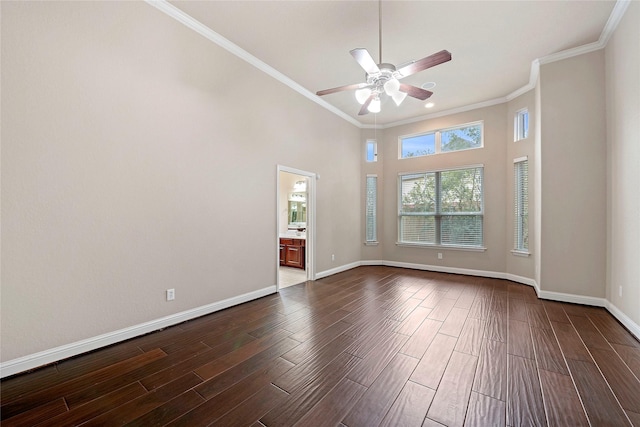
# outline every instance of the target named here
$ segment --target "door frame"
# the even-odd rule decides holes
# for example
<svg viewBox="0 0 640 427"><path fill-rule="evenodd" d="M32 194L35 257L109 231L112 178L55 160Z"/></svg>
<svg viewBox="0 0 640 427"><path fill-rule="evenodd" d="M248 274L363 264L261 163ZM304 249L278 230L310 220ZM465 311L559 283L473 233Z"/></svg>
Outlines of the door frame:
<svg viewBox="0 0 640 427"><path fill-rule="evenodd" d="M307 280L315 280L315 253L316 219L316 183L318 176L316 173L302 170L278 164L277 169L276 196L276 241L277 245L276 256L276 292L279 292L279 240L280 214L281 210L280 201L281 192L280 183L280 173L284 172L302 176L308 178L307 195L307 224L305 248L305 269Z"/></svg>

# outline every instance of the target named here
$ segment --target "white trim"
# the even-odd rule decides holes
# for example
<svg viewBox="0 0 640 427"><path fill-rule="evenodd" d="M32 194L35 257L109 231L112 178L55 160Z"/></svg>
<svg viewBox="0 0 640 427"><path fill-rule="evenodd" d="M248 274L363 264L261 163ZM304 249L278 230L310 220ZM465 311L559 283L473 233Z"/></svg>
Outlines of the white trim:
<svg viewBox="0 0 640 427"><path fill-rule="evenodd" d="M535 88L540 65L565 59L598 50L605 47L632 0L617 0L597 42L558 52L532 61L529 82L525 85L505 96L473 104L382 125L363 124L313 93L272 67L257 58L171 4L166 0L144 0L149 4L233 54L249 63L312 101L361 129L385 129L407 124L418 122L500 104L507 102Z"/></svg>
<svg viewBox="0 0 640 427"><path fill-rule="evenodd" d="M352 117L325 101L296 82L243 49L171 4L165 0L144 0L150 5L156 8L224 49L297 92L352 124L361 128L361 123Z"/></svg>
<svg viewBox="0 0 640 427"><path fill-rule="evenodd" d="M541 290L538 295L540 298L549 300L572 303L594 306L601 307L606 307L606 299L602 298L571 294L558 292L548 291Z"/></svg>
<svg viewBox="0 0 640 427"><path fill-rule="evenodd" d="M519 157L514 159L513 162L514 164L517 163L521 162L526 161L528 160L528 156L522 156L524 157Z"/></svg>
<svg viewBox="0 0 640 427"><path fill-rule="evenodd" d="M465 251L478 252L482 252L486 251L486 247L460 246L439 245L435 244L423 243L397 242L396 241L396 246L403 247L408 247L429 249L450 250Z"/></svg>
<svg viewBox="0 0 640 427"><path fill-rule="evenodd" d="M515 256L525 257L529 257L531 252L525 251L514 249L512 249L510 252Z"/></svg>
<svg viewBox="0 0 640 427"><path fill-rule="evenodd" d="M243 303L272 294L276 292L276 285L264 288L220 301L202 306L122 329L47 350L4 362L0 364L0 378L16 374L71 357L155 331Z"/></svg>
<svg viewBox="0 0 640 427"><path fill-rule="evenodd" d="M615 317L640 341L640 325L637 324L632 320L618 308L614 304L607 300L605 300L605 308Z"/></svg>
<svg viewBox="0 0 640 427"><path fill-rule="evenodd" d="M336 274L342 272L358 267L362 265L378 265L380 264L363 264L360 260L352 263L347 264L327 270L320 272L316 273L316 280Z"/></svg>
<svg viewBox="0 0 640 427"><path fill-rule="evenodd" d="M377 241L365 241L364 244L366 246L376 246L380 243Z"/></svg>

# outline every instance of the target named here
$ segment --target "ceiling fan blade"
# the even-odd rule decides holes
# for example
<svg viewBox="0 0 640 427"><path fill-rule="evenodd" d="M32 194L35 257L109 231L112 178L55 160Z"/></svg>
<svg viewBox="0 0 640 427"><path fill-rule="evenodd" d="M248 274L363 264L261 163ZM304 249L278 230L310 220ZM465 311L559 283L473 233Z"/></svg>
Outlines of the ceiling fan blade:
<svg viewBox="0 0 640 427"><path fill-rule="evenodd" d="M375 94L372 94L365 102L362 106L358 114L359 115L365 115L369 113L368 106L369 108L369 105L375 97Z"/></svg>
<svg viewBox="0 0 640 427"><path fill-rule="evenodd" d="M451 60L451 53L446 50L441 51L407 65L396 71L402 76L400 78L408 76L429 68Z"/></svg>
<svg viewBox="0 0 640 427"><path fill-rule="evenodd" d="M361 89L367 86L369 86L365 83L358 83L360 84L355 84L342 86L334 88L324 90L316 92L316 95L321 96L334 93L336 92Z"/></svg>
<svg viewBox="0 0 640 427"><path fill-rule="evenodd" d="M425 100L434 94L433 92L414 86L406 84L401 83L399 89L402 92L406 93L410 96L421 100Z"/></svg>
<svg viewBox="0 0 640 427"><path fill-rule="evenodd" d="M376 74L380 73L380 69L371 56L368 51L364 48L357 48L350 51L350 53L359 64L366 72L368 74Z"/></svg>

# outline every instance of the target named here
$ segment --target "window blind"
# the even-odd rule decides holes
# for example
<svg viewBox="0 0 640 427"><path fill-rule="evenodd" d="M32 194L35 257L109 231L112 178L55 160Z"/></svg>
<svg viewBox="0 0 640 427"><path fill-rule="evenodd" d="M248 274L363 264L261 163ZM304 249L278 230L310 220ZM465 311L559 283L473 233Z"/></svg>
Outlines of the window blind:
<svg viewBox="0 0 640 427"><path fill-rule="evenodd" d="M365 213L366 235L366 242L377 242L377 218L376 220L377 212L377 175L367 175L366 180L366 206Z"/></svg>
<svg viewBox="0 0 640 427"><path fill-rule="evenodd" d="M528 242L529 238L528 233L528 162L527 158L523 158L514 160L514 245L514 249L518 251L528 251Z"/></svg>

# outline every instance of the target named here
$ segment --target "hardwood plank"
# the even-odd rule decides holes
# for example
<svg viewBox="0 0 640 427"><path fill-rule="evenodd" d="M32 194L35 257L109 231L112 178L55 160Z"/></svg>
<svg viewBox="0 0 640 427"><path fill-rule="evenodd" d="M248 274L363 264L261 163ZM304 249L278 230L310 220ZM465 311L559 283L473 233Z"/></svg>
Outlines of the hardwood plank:
<svg viewBox="0 0 640 427"><path fill-rule="evenodd" d="M356 402L362 397L367 388L346 378L344 378L309 411L294 426L301 427L305 426L312 427L327 427L337 425L351 409Z"/></svg>
<svg viewBox="0 0 640 427"><path fill-rule="evenodd" d="M474 391L471 394L464 427L501 427L506 425L506 405L504 401L498 400Z"/></svg>
<svg viewBox="0 0 640 427"><path fill-rule="evenodd" d="M527 323L515 320L509 320L508 341L508 353L514 355L524 357L531 359L535 358L529 325Z"/></svg>
<svg viewBox="0 0 640 427"><path fill-rule="evenodd" d="M430 313L428 317L430 319L441 321L445 321L445 320L453 308L455 304L456 300L455 299L443 298L437 304Z"/></svg>
<svg viewBox="0 0 640 427"><path fill-rule="evenodd" d="M557 340L565 358L590 362L592 360L590 355L571 323L552 322L553 329L557 337Z"/></svg>
<svg viewBox="0 0 640 427"><path fill-rule="evenodd" d="M154 361L168 356L161 350L157 349L111 365L88 374L73 378L29 394L22 396L6 404L3 402L2 406L0 410L3 418L9 418L18 414L37 407L43 404L48 403L56 397L61 397L71 392L89 387L106 380L115 375L122 375Z"/></svg>
<svg viewBox="0 0 640 427"><path fill-rule="evenodd" d="M435 309L441 300L445 298L447 291L442 289L438 289L433 292L427 297L423 301L420 306L428 308Z"/></svg>
<svg viewBox="0 0 640 427"><path fill-rule="evenodd" d="M285 365L279 360L281 355L291 348L297 346L297 341L286 339L280 343L238 364L218 375L197 386L196 391L207 400L259 371L264 373L268 373L270 367ZM289 362L288 367L291 368L295 365Z"/></svg>
<svg viewBox="0 0 640 427"><path fill-rule="evenodd" d="M269 384L238 406L216 421L216 423L225 426L244 426L249 425L261 419L263 415L280 406L286 401L287 394L271 384ZM189 424L191 427L193 424Z"/></svg>
<svg viewBox="0 0 640 427"><path fill-rule="evenodd" d="M635 413L630 411L626 411L626 413L633 426L640 427L640 415L639 413Z"/></svg>
<svg viewBox="0 0 640 427"><path fill-rule="evenodd" d="M611 344L615 350L633 373L635 374L637 378L640 378L640 349L623 345L617 344Z"/></svg>
<svg viewBox="0 0 640 427"><path fill-rule="evenodd" d="M20 427L27 427L34 426L49 419L65 412L68 410L67 406L63 398L59 398L52 401L2 421L3 426Z"/></svg>
<svg viewBox="0 0 640 427"><path fill-rule="evenodd" d="M255 372L224 391L208 399L204 402L195 407L184 410L180 417L173 420L171 425L193 426L202 425L208 425L215 422L228 413L256 395L261 390L269 389L273 380L291 368L292 364L282 358L278 358L271 364L267 367ZM255 421L263 415L262 413L257 419L251 422ZM262 391L268 394L268 391Z"/></svg>
<svg viewBox="0 0 640 427"><path fill-rule="evenodd" d="M613 343L620 344L640 349L640 342L633 337L630 332L625 329L614 317L607 313L603 312L599 313L589 314L588 317L609 343Z"/></svg>
<svg viewBox="0 0 640 427"><path fill-rule="evenodd" d="M538 375L536 366L534 361L530 359L512 355L508 355L508 389L507 412L507 424L511 426L529 425L540 426L546 426L547 424Z"/></svg>
<svg viewBox="0 0 640 427"><path fill-rule="evenodd" d="M486 331L485 336L490 339L506 343L507 341L507 314L500 311L492 311L489 315L486 326Z"/></svg>
<svg viewBox="0 0 640 427"><path fill-rule="evenodd" d="M543 300L543 305L550 321L554 322L571 323L565 312L563 307L564 305L563 303L554 301L547 300Z"/></svg>
<svg viewBox="0 0 640 427"><path fill-rule="evenodd" d="M379 427L394 427L398 426L411 427L421 427L430 405L435 394L434 390L411 381L408 381L391 407L382 421Z"/></svg>
<svg viewBox="0 0 640 427"><path fill-rule="evenodd" d="M471 355L454 351L440 383L428 412L428 417L431 419L451 427L462 426L464 422L472 386L478 358Z"/></svg>
<svg viewBox="0 0 640 427"><path fill-rule="evenodd" d="M592 425L603 425L628 426L630 423L600 372L594 363L580 360L567 359L567 364L589 420Z"/></svg>
<svg viewBox="0 0 640 427"><path fill-rule="evenodd" d="M315 376L306 378L304 385L292 390L290 396L285 402L266 414L260 419L262 423L270 427L283 426L291 426L301 419L310 410L332 389L336 386L339 381L354 367L358 359L346 353L342 353L330 363L317 372Z"/></svg>
<svg viewBox="0 0 640 427"><path fill-rule="evenodd" d="M490 311L498 311L507 314L507 292L494 292L492 295L490 305Z"/></svg>
<svg viewBox="0 0 640 427"><path fill-rule="evenodd" d="M120 426L132 421L140 417L189 390L202 382L202 379L193 373L189 373L157 389L151 393L147 393L135 399L129 401L88 421L82 426L94 426L98 427L107 426Z"/></svg>
<svg viewBox="0 0 640 427"><path fill-rule="evenodd" d="M593 324L588 317L585 317L573 315L568 315L571 321L583 342L589 350L596 349L603 349L607 350L612 348L604 337Z"/></svg>
<svg viewBox="0 0 640 427"><path fill-rule="evenodd" d="M552 330L535 328L537 327L532 327L531 330L536 358L539 368L565 375L568 375L568 371L565 364L563 355L557 342Z"/></svg>
<svg viewBox="0 0 640 427"><path fill-rule="evenodd" d="M497 341L485 339L481 351L478 363L472 390L494 398L499 400L506 401L507 389L507 345Z"/></svg>
<svg viewBox="0 0 640 427"><path fill-rule="evenodd" d="M620 404L625 410L640 413L640 382L614 350L605 350L593 349L591 352L592 356L618 400Z"/></svg>
<svg viewBox="0 0 640 427"><path fill-rule="evenodd" d="M288 338L289 331L279 330L274 333L247 343L233 351L229 352L218 358L195 369L194 372L202 378L206 380L211 378L265 350L280 343Z"/></svg>
<svg viewBox="0 0 640 427"><path fill-rule="evenodd" d="M73 409L51 418L50 418L38 425L45 427L50 426L55 427L63 425L77 425L89 420L100 414L145 394L146 390L138 383L134 383L98 398L91 402Z"/></svg>
<svg viewBox="0 0 640 427"><path fill-rule="evenodd" d="M450 312L440 329L439 333L456 337L459 337L470 310L454 307L453 307Z"/></svg>
<svg viewBox="0 0 640 427"><path fill-rule="evenodd" d="M442 334L437 334L429 347L417 366L410 379L413 381L436 390L444 373L457 341L455 337Z"/></svg>
<svg viewBox="0 0 640 427"><path fill-rule="evenodd" d="M454 350L472 355L479 356L486 324L486 320L471 318L467 318L464 326Z"/></svg>
<svg viewBox="0 0 640 427"><path fill-rule="evenodd" d="M328 328L315 335L313 339L309 340L298 345L286 353L282 355L283 358L295 364L300 363L310 355L315 353L324 346L328 345L337 337L353 326L351 324L344 322L337 322Z"/></svg>
<svg viewBox="0 0 640 427"><path fill-rule="evenodd" d="M425 319L423 322L413 335L405 344L401 349L400 352L409 356L417 358L422 358L422 357L440 329L442 322L429 319Z"/></svg>
<svg viewBox="0 0 640 427"><path fill-rule="evenodd" d="M527 309L527 305L523 300L517 299L511 299L511 297L508 301L508 316L509 320L517 320L523 322L528 322Z"/></svg>
<svg viewBox="0 0 640 427"><path fill-rule="evenodd" d="M528 321L530 326L542 329L551 329L551 325L543 305L541 304L533 304L527 303L526 306Z"/></svg>
<svg viewBox="0 0 640 427"><path fill-rule="evenodd" d="M479 319L487 319L490 313L491 299L486 297L477 296L474 301L470 310L469 317Z"/></svg>
<svg viewBox="0 0 640 427"><path fill-rule="evenodd" d="M418 363L418 359L413 358L402 354L397 354L375 381L368 389L343 420L343 424L353 427L362 426L366 427L379 424L400 393L406 382Z"/></svg>
<svg viewBox="0 0 640 427"><path fill-rule="evenodd" d="M393 335L381 341L365 358L360 360L346 377L364 386L369 387L377 377L398 352L407 340L407 336L396 334Z"/></svg>
<svg viewBox="0 0 640 427"><path fill-rule="evenodd" d="M204 399L196 392L191 390L186 392L145 414L125 424L127 426L163 426L174 420L183 414L187 413L204 402Z"/></svg>
<svg viewBox="0 0 640 427"><path fill-rule="evenodd" d="M430 313L432 309L427 308L419 306L414 309L412 313L403 320L394 330L394 332L405 335L410 336L415 333L415 332Z"/></svg>
<svg viewBox="0 0 640 427"><path fill-rule="evenodd" d="M549 424L553 426L590 426L570 376L541 369L539 371L542 392Z"/></svg>
<svg viewBox="0 0 640 427"><path fill-rule="evenodd" d="M455 306L456 307L468 309L470 310L473 305L474 301L476 298L478 292L478 288L474 287L468 287L457 300Z"/></svg>

